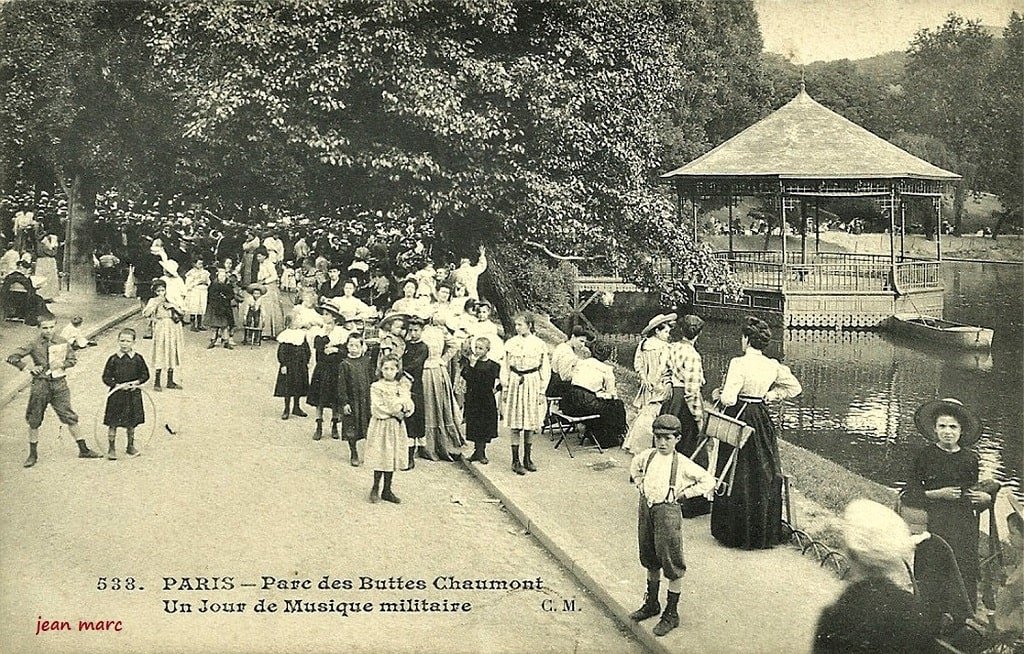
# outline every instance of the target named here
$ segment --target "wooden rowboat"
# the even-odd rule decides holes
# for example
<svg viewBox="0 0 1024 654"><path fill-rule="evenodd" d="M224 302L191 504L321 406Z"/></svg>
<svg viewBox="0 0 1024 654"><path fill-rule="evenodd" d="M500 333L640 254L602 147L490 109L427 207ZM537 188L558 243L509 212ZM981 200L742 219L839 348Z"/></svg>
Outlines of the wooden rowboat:
<svg viewBox="0 0 1024 654"><path fill-rule="evenodd" d="M894 314L889 320L889 325L892 330L912 336L926 339L930 342L946 346L968 349L985 349L990 348L994 332L990 329L954 322L920 314L908 313Z"/></svg>

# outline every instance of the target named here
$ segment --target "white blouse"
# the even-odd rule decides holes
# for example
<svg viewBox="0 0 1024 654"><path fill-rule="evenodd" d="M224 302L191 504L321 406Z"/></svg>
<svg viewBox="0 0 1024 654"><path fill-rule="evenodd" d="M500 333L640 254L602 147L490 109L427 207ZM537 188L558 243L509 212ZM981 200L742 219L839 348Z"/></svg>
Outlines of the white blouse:
<svg viewBox="0 0 1024 654"><path fill-rule="evenodd" d="M587 389L604 398L616 398L616 385L614 375L614 369L611 365L592 357L578 361L571 377L572 385Z"/></svg>
<svg viewBox="0 0 1024 654"><path fill-rule="evenodd" d="M753 397L764 398L767 402L794 397L802 393L802 387L789 368L776 360L767 357L759 350L749 347L743 356L733 358L730 362L723 385L720 400L724 406L731 406L737 403L739 395Z"/></svg>

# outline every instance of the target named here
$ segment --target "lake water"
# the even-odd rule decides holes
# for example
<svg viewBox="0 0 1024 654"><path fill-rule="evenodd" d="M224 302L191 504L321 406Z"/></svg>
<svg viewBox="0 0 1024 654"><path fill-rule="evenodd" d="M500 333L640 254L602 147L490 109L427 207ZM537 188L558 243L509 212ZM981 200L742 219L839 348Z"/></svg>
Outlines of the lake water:
<svg viewBox="0 0 1024 654"><path fill-rule="evenodd" d="M765 353L781 359L791 368L805 389L801 396L787 402L780 417L786 440L807 448L889 488L900 486L913 450L925 443L914 428L913 413L922 402L937 397L957 397L982 417L985 433L976 448L981 458L982 476L989 475L1007 484L1022 500L1022 391L1022 317L1024 313L1024 271L1021 266L946 262L942 267L945 289L945 318L995 329L992 352L976 353L947 351L879 332L843 332L782 329ZM739 323L709 322L696 345L703 357L707 382L705 395L720 384L729 359L740 354ZM598 328L621 333L636 333L652 313L594 321ZM630 368L636 340L621 341L616 349L616 360Z"/></svg>

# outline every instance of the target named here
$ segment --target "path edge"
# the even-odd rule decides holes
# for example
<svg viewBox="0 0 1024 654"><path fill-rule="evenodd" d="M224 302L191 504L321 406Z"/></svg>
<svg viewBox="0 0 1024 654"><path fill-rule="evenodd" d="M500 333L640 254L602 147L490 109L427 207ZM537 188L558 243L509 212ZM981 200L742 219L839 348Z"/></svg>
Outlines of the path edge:
<svg viewBox="0 0 1024 654"><path fill-rule="evenodd" d="M543 527L531 519L528 514L495 484L477 467L468 462L464 456L462 466L479 481L491 495L499 499L503 505L529 533L538 542L582 585L614 616L617 621L628 629L646 649L654 654L677 654L671 650L649 630L639 623L630 619L631 610L616 600L597 581L594 575L575 559L545 531Z"/></svg>
<svg viewBox="0 0 1024 654"><path fill-rule="evenodd" d="M141 312L141 306L135 305L103 319L89 328L85 335L86 339L93 339L103 332ZM23 390L31 384L31 376L26 374L20 376L0 389L0 407L7 405Z"/></svg>

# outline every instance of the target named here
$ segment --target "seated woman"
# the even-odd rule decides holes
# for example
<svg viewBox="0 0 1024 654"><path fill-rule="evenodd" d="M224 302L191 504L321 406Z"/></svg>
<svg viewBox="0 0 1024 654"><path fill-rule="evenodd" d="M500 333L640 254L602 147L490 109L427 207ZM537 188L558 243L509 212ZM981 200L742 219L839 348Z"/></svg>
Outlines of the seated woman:
<svg viewBox="0 0 1024 654"><path fill-rule="evenodd" d="M17 262L16 269L5 277L0 285L0 312L4 319L19 319L30 325L35 325L37 316L47 309L44 300L37 294L35 286L30 276L32 265L29 261L22 259Z"/></svg>
<svg viewBox="0 0 1024 654"><path fill-rule="evenodd" d="M593 356L579 360L572 374L570 386L562 402L561 408L567 415L580 416L598 414L599 418L588 426L595 438L602 448L608 448L620 445L626 430L626 420L624 404L617 396L613 367L607 363L612 351L610 345L597 340L592 347Z"/></svg>

